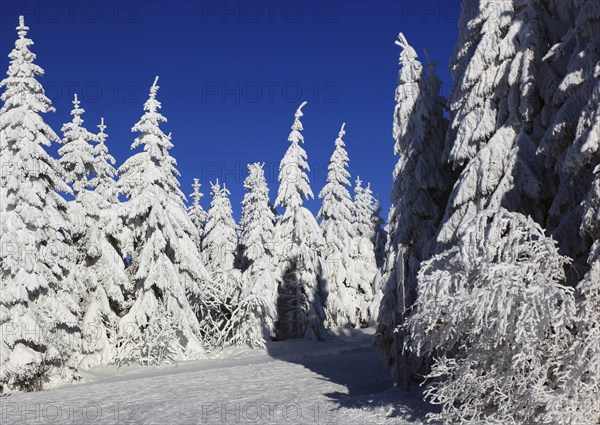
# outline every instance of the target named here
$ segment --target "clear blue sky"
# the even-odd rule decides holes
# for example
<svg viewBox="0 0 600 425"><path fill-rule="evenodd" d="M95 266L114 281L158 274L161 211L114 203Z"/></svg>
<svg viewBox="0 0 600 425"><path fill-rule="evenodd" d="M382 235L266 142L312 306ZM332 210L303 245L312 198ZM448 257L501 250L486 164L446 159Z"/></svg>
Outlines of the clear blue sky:
<svg viewBox="0 0 600 425"><path fill-rule="evenodd" d="M394 162L391 128L400 49L393 43L401 30L425 62L424 47L436 62L447 95L451 84L447 66L457 35L459 0L332 1L79 1L0 1L0 68L4 76L8 65L8 54L13 47L19 13L25 14L38 64L47 72L42 82L57 111L46 116L48 123L59 133L62 124L70 119L72 92L78 93L85 111L85 125L94 132L101 116L106 118L109 147L119 165L128 157L134 136L129 130L142 114L142 107L155 74L160 76L159 98L168 121L162 129L172 133L175 146L171 153L177 159L183 193L190 194L192 178L199 177L203 186L205 208L209 208L209 181L219 178L230 188L235 217L239 218L247 162L264 161L273 199L277 193L277 166L288 145L287 139L294 112L303 99L308 101L303 120L306 149L312 169L310 180L316 197L325 183L327 162L342 121L346 123L346 139L352 177L370 181L374 192L380 197L387 216ZM321 202L312 201L305 204L316 213Z"/></svg>

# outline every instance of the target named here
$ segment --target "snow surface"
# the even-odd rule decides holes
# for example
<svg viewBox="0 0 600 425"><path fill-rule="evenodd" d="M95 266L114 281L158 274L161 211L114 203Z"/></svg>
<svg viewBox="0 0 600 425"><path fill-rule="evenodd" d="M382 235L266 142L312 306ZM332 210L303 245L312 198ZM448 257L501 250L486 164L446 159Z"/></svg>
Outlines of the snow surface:
<svg viewBox="0 0 600 425"><path fill-rule="evenodd" d="M159 369L136 366L116 367L101 366L87 370L82 383L41 392L16 394L0 399L0 424L6 424L164 424L241 424L250 423L273 424L393 424L420 423L427 408L417 391L407 392L391 388L391 378L371 347L374 329L343 329L326 341L291 340L269 343L267 349L227 348L208 359L182 362Z"/></svg>

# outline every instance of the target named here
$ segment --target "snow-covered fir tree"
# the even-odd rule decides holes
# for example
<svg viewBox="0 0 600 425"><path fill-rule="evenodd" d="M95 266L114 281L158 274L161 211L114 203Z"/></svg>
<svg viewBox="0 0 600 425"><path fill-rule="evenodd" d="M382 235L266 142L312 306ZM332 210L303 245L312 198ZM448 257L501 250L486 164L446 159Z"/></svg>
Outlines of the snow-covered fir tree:
<svg viewBox="0 0 600 425"><path fill-rule="evenodd" d="M357 177L354 190L354 225L357 236L363 237L368 239L373 243L377 266L381 268L385 255L385 245L387 238L386 232L383 228L383 220L381 217L381 207L378 199L374 197L369 183L363 188L361 179Z"/></svg>
<svg viewBox="0 0 600 425"><path fill-rule="evenodd" d="M247 191L242 202L243 207L240 225L241 229L240 242L241 263L243 267L242 286L240 300L237 308L239 312L236 316L240 321L236 331L236 344L249 344L253 346L261 346L275 336L274 327L277 320L278 278L276 274L276 264L274 238L275 228L275 216L269 198L269 189L264 173L264 164L254 163L248 165L248 175L244 181L244 186Z"/></svg>
<svg viewBox="0 0 600 425"><path fill-rule="evenodd" d="M218 180L211 187L212 198L205 225L203 237L201 241L201 254L212 279L210 290L211 294L211 300L216 303L206 314L207 324L203 323L203 336L206 343L211 347L217 347L232 342L237 328L240 323L238 317L233 315L238 311L236 307L240 301L241 281L240 270L235 267L238 250L238 239L235 220L233 218L232 206L229 197L230 193L225 184L221 185Z"/></svg>
<svg viewBox="0 0 600 425"><path fill-rule="evenodd" d="M213 185L211 182L211 189L212 199L208 213L201 245L201 251L206 263L207 268L214 277L221 276L218 280L225 281L225 276L234 269L238 244L238 239L236 231L236 225L233 215L232 207L229 197L230 191L226 188L225 184L221 185L218 180Z"/></svg>
<svg viewBox="0 0 600 425"><path fill-rule="evenodd" d="M274 205L284 207L284 213L276 224L275 241L279 265L278 272L282 277L279 296L277 333L279 338L294 338L323 339L325 335L324 320L325 289L323 279L323 263L321 255L326 246L316 219L310 211L303 206L304 199L314 198L307 173L309 169L306 151L299 145L305 142L302 133L303 127L300 119L303 115L302 109L307 103L303 102L296 111L291 133L288 138L290 145L280 163L279 172L279 180L280 184L277 197Z"/></svg>
<svg viewBox="0 0 600 425"><path fill-rule="evenodd" d="M89 180L95 172L94 167L94 148L93 143L97 142L96 135L88 131L83 125L82 115L85 111L80 106L80 102L75 93L71 112L72 121L62 125L63 138L60 142L64 145L58 150L59 162L63 167L66 183L70 185L75 199L68 203L68 216L73 253L73 259L78 267L73 272L74 277L80 282L84 283L84 278L78 274L83 271L85 259L85 247L81 247L81 242L88 230L87 209L93 209L85 199ZM77 295L79 304L83 303L87 293L83 287L81 292Z"/></svg>
<svg viewBox="0 0 600 425"><path fill-rule="evenodd" d="M574 343L565 351L564 368L559 375L563 384L562 389L551 397L548 403L548 420L555 422L563 421L570 423L597 423L600 419L600 256L600 64L598 64L594 75L597 81L593 91L581 114L575 135L574 144L568 149L566 162L571 163L571 169L576 173L592 166L594 170L593 181L587 194L580 206L582 218L580 236L591 238L592 246L586 260L589 269L577 287L579 302L577 308L576 328L577 334Z"/></svg>
<svg viewBox="0 0 600 425"><path fill-rule="evenodd" d="M374 246L376 262L378 269L383 266L385 258L385 248L387 241L387 234L384 227L384 220L382 217L382 208L378 197L373 196L372 191L370 195L373 199L373 203L371 219L373 234L372 242ZM370 184L368 184L365 190L371 192Z"/></svg>
<svg viewBox="0 0 600 425"><path fill-rule="evenodd" d="M492 0L464 0L459 26L459 38L450 64L454 83L449 104L451 116L444 157L461 173L452 190L437 240L443 245L452 241L459 226L485 208L496 209L501 207L531 215L540 223L543 219L543 198L550 194L541 190L544 178L543 161L535 154L542 129L538 123L541 103L537 78L540 70L545 47L548 43L543 2L527 0L496 1Z"/></svg>
<svg viewBox="0 0 600 425"><path fill-rule="evenodd" d="M571 346L575 309L573 290L565 286L564 264L569 260L559 254L555 241L545 235L543 229L529 217L502 209L496 211L485 210L459 229L457 245L425 262L419 273L419 293L414 312L405 324L410 335L409 344L410 350L420 355L433 356L436 360L428 377L432 380L424 394L432 403L441 405L441 412L432 418L448 423L468 421L491 423L542 423L547 400L561 384L557 375L563 367L562 356Z"/></svg>
<svg viewBox="0 0 600 425"><path fill-rule="evenodd" d="M380 266L377 259L379 254L383 256L384 250L379 247L383 242L385 248L385 231L381 228L380 208L377 201L373 196L369 183L364 189L362 186L362 180L357 176L354 189L354 218L355 238L352 256L354 263L358 263L357 267L366 273L365 280L371 283L371 300L367 309L370 323L375 325L382 296L381 277L378 272Z"/></svg>
<svg viewBox="0 0 600 425"><path fill-rule="evenodd" d="M161 105L156 96L158 88L158 76L150 89L150 95L144 106L144 114L131 130L139 134L132 145L132 149L143 147L143 151L132 155L119 169L118 191L129 199L122 206L122 216L130 234L123 252L131 257L127 270L133 292L127 295L131 303L124 316L120 319L118 333L120 348L117 359L122 360L138 350L137 341L145 338L150 319L160 310L175 326L178 332L165 334L172 338L169 342L179 358L195 358L204 351L199 338L201 330L194 308L200 311L210 280L194 241L195 229L187 213L177 178L176 161L168 152L174 146L159 126L167 120L159 111Z"/></svg>
<svg viewBox="0 0 600 425"><path fill-rule="evenodd" d="M207 214L201 205L201 200L204 195L200 190L201 184L199 183L199 179L195 178L192 185L193 191L190 197L192 200L192 204L188 208L188 213L192 222L197 230L196 235L196 241L199 248L200 246L200 242L202 239L204 232L204 227L206 223L207 218Z"/></svg>
<svg viewBox="0 0 600 425"><path fill-rule="evenodd" d="M434 72L433 64L426 71L418 60L417 53L408 43L402 32L397 43L401 48L399 82L396 92L396 107L394 112L393 133L395 141L394 152L399 158L393 173L394 181L391 198L392 204L388 220L388 236L382 282L383 297L381 301L375 345L391 368L395 384L407 387L410 378L419 368L420 360L405 357L402 351L403 335L398 328L404 321L416 299L417 285L416 277L421 263L432 254L437 228L440 222L448 190L449 176L441 162L446 124L443 114L444 101L439 94L441 82Z"/></svg>
<svg viewBox="0 0 600 425"><path fill-rule="evenodd" d="M105 132L106 128L103 117L98 127L100 131L96 136L98 142L93 151L94 158L92 178L87 181L87 188L82 190L74 202L80 205L80 209L83 213L85 230L78 243L80 273L87 292L83 306L84 310L82 322L82 352L85 356L80 363L80 367L89 367L102 364L110 364L116 355L116 332L120 315L126 310L127 305L124 294L131 290L129 279L125 271L125 263L121 250L126 233L119 213L120 206L116 186L115 159L110 155L106 142L108 136Z"/></svg>
<svg viewBox="0 0 600 425"><path fill-rule="evenodd" d="M85 111L80 106L80 101L75 93L73 103L73 108L71 112L72 117L72 121L63 125L62 130L64 136L62 140L63 145L58 151L60 158L59 162L63 167L65 171L65 181L72 185L75 198L87 187L88 180L94 172L94 147L92 143L97 142L97 137L86 129L83 125L84 121L81 116Z"/></svg>
<svg viewBox="0 0 600 425"><path fill-rule="evenodd" d="M372 240L373 236L374 236L372 224L372 199L362 186L363 181L357 176L354 189L354 205L353 209L354 215L354 219L355 235Z"/></svg>
<svg viewBox="0 0 600 425"><path fill-rule="evenodd" d="M61 165L45 151L44 147L59 141L58 135L44 122L42 114L55 111L37 78L44 75L43 69L34 63L36 56L29 48L34 42L26 36L29 30L20 15L16 45L9 55L10 63L6 78L0 82L0 88L4 88L1 98L3 104L0 110L0 391L40 389L60 376L65 379L73 375L68 369L70 358L79 347L80 341L78 306L71 293L77 293L78 283L73 280L72 271L74 267L66 214L67 204L55 191L71 192L64 181Z"/></svg>
<svg viewBox="0 0 600 425"><path fill-rule="evenodd" d="M581 137L580 125L589 126L590 122L581 122L580 117L593 93L598 80L595 70L600 59L599 35L600 21L600 3L577 0L553 2L553 15L558 16L556 24L560 30L553 38L560 38L545 56L545 68L539 77L547 87L544 93L544 110L548 124L538 150L546 159L547 165L552 168L559 182L553 198L545 226L558 241L562 251L574 259L568 274L570 283L575 284L588 269L587 259L592 241L587 234L580 235L578 231L581 225L583 212L582 203L587 195L593 179L594 161L595 150L583 146L586 139Z"/></svg>
<svg viewBox="0 0 600 425"><path fill-rule="evenodd" d="M357 275L353 257L353 247L356 237L355 228L353 224L354 204L347 188L350 184L349 180L350 174L347 169L349 160L343 139L345 132L345 124L343 124L335 142L335 148L330 159L328 167L327 182L318 197L324 200L316 218L322 219L320 225L327 248L323 254L326 267L325 276L328 286L326 313L327 317L326 325L331 328L347 325L356 326L368 323L368 305L372 298L372 291L371 282L361 274ZM369 228L371 219L369 215Z"/></svg>

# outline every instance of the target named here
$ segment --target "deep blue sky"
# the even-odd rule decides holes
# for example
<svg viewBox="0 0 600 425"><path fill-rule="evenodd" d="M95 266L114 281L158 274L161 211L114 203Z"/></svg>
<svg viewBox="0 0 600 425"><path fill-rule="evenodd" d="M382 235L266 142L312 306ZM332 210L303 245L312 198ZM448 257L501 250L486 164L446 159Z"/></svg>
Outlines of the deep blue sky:
<svg viewBox="0 0 600 425"><path fill-rule="evenodd" d="M350 158L352 180L359 174L364 181L370 181L387 214L394 158L391 128L400 49L393 43L401 30L416 49L422 61L426 61L423 47L436 62L447 93L451 84L447 66L457 35L459 0L332 1L79 1L0 1L0 68L3 76L8 66L8 54L13 47L18 14L24 13L40 66L47 72L42 82L57 111L45 117L56 132L70 117L72 93L77 92L86 111L84 124L94 132L101 116L106 118L109 148L120 164L128 157L134 136L129 130L142 114L142 107L155 74L160 76L159 98L168 121L162 129L173 134L173 156L177 159L184 193L190 194L192 178L200 177L205 195L209 195L209 181L220 177L230 188L235 217L239 218L247 162L265 162L273 200L277 191L277 166L288 145L287 138L297 105L307 99L303 121L306 148L312 169L310 177L315 198L325 183L327 162L342 121L347 123L346 143ZM313 200L306 205L316 213L321 202ZM204 196L203 205L208 209L210 196Z"/></svg>

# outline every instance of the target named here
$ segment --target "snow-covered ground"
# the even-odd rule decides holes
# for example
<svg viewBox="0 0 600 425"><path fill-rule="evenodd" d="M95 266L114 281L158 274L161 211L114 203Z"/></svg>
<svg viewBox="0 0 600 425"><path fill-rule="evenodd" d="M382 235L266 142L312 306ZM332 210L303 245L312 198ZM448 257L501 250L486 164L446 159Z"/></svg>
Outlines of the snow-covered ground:
<svg viewBox="0 0 600 425"><path fill-rule="evenodd" d="M137 366L121 367L99 367L86 372L82 383L37 393L14 394L0 400L0 424L124 424L128 423L155 424L356 424L391 424L420 423L425 407L417 394L392 389L389 375L371 347L373 329L340 331L340 335L322 343L300 340L271 343L267 350L229 348L210 359L184 362L159 369L150 369Z"/></svg>

